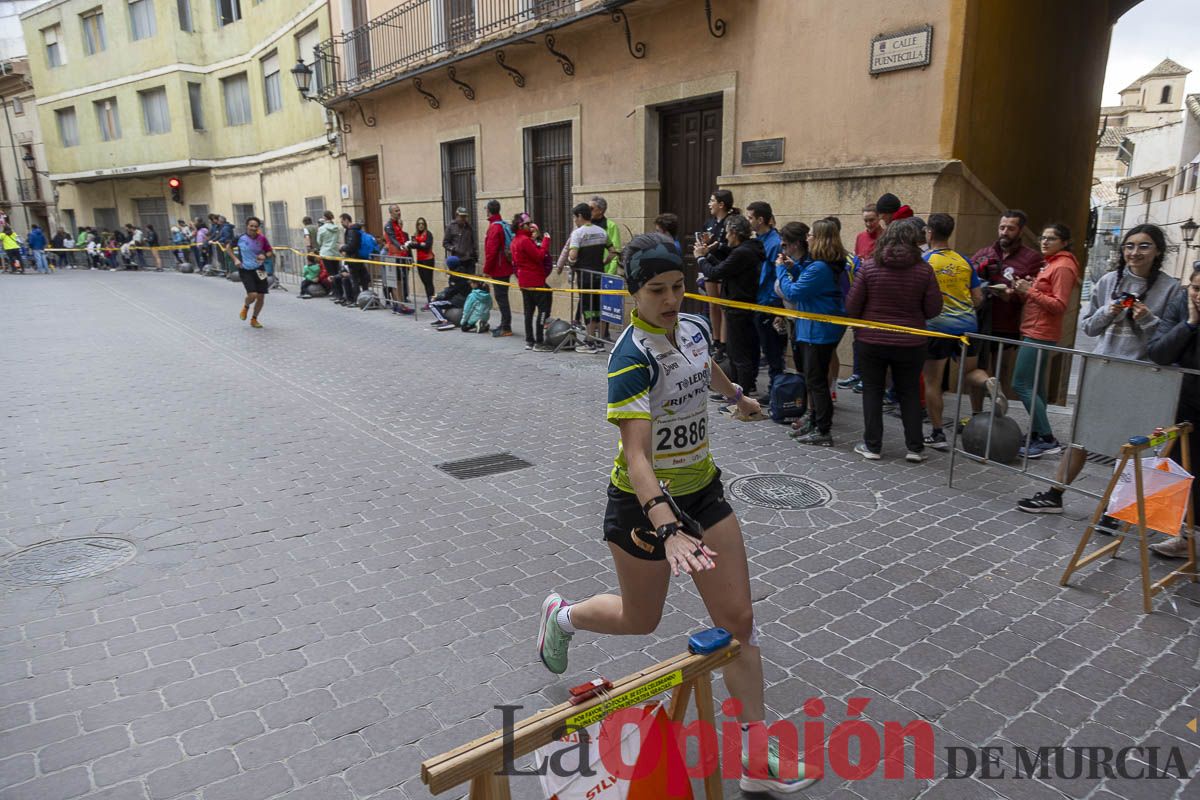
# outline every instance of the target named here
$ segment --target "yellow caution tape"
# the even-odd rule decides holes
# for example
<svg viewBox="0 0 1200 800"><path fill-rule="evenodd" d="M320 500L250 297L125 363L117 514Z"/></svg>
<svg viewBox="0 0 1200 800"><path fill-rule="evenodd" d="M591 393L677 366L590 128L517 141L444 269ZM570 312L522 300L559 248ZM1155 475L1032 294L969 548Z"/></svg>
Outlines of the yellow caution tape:
<svg viewBox="0 0 1200 800"><path fill-rule="evenodd" d="M854 328L888 331L929 338L942 338L960 341L964 345L970 345L969 336L949 334L935 331L860 319L803 312L790 309L719 298L689 292L684 294L686 298L711 305L760 312L776 316L822 322ZM366 259L338 256L335 260L384 267L400 267L408 269L428 269L458 278L507 287L512 286L508 281L472 273L462 273L435 266L422 265L414 263L402 264ZM584 295L627 295L624 289L612 290L600 289L554 288L548 287L526 287L531 291ZM136 250L179 250L189 248L194 244L129 248ZM324 258L315 253L307 253L282 245L272 250L290 252L298 256ZM82 248L52 248L46 252L84 252ZM207 242L213 246L226 251L224 246L217 242Z"/></svg>

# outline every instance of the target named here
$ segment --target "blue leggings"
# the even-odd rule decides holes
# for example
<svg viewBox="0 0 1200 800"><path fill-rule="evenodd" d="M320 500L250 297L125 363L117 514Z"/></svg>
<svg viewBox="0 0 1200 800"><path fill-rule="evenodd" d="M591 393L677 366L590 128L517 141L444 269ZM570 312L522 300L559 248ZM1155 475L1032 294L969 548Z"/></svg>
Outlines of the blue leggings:
<svg viewBox="0 0 1200 800"><path fill-rule="evenodd" d="M1020 347L1018 353L1012 378L1012 387L1030 415L1032 432L1035 436L1048 437L1053 435L1046 411L1047 383L1047 368L1051 353L1030 347ZM1053 345L1057 342L1023 337L1022 341L1038 344ZM1039 376L1037 366L1039 352L1041 352L1041 368ZM1036 393L1033 391L1036 383Z"/></svg>

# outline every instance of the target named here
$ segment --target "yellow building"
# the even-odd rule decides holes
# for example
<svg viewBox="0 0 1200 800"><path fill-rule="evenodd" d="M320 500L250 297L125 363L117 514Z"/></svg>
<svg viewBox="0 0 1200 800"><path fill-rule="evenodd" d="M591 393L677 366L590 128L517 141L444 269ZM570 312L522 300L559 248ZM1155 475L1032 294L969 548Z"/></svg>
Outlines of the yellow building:
<svg viewBox="0 0 1200 800"><path fill-rule="evenodd" d="M332 118L320 105L299 95L289 71L298 59L312 63L314 46L330 33L325 0L51 0L21 15L51 180L56 184L63 217L106 229L130 222L153 224L164 240L173 221L219 212L239 224L252 213L263 218L276 241L284 241L279 228L298 228L300 217L338 206L341 183L337 159L329 157L338 144ZM168 185L171 176L183 182L176 202Z"/></svg>

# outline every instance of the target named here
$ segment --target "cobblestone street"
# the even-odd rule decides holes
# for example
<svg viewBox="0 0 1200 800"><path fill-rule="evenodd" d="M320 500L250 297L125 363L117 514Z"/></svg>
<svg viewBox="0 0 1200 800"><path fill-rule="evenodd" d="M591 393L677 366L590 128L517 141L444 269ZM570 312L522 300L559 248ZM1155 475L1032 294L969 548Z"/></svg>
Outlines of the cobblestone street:
<svg viewBox="0 0 1200 800"><path fill-rule="evenodd" d="M497 728L502 702L537 710L566 700L568 688L600 674L612 680L685 650L687 633L708 625L691 581L674 581L659 631L643 637L576 636L561 680L540 666L534 648L537 611L551 589L570 599L616 588L611 558L599 535L617 430L604 420L605 356L525 352L520 340L434 331L426 321L270 293L259 331L238 320L241 286L194 275L59 271L57 275L0 278L0 363L8 379L0 448L0 558L47 541L96 536L110 570L54 586L28 579L29 559L5 561L0 639L0 800L268 800L393 800L430 797L419 777L419 762ZM1200 584L1178 584L1157 598L1154 614L1142 615L1136 549L1082 570L1067 589L1057 585L1092 502L1070 495L1064 517L1021 515L1013 506L1030 481L960 460L954 489L947 487L948 454L932 452L927 464L905 464L898 420L888 418L883 462L866 462L851 451L862 428L857 397L843 390L831 448L801 449L773 423L742 424L712 415L714 454L727 483L760 473L808 477L829 487L828 506L785 512L732 499L745 532L765 661L769 715L801 722L806 698L825 699L827 732L844 719L848 697L871 698L864 715L873 725L928 719L937 735L937 780L842 779L831 772L800 798L880 798L1184 798L1200 796L1200 736L1186 726L1200 714ZM1158 768L1177 747L1191 779L1013 779L1013 751L1065 745L1097 747L1159 746ZM1004 747L1007 778L944 780L946 747ZM504 451L531 462L533 467L460 482L435 464ZM536 778L513 780L514 798L540 797ZM740 797L736 781L726 781L726 797Z"/></svg>

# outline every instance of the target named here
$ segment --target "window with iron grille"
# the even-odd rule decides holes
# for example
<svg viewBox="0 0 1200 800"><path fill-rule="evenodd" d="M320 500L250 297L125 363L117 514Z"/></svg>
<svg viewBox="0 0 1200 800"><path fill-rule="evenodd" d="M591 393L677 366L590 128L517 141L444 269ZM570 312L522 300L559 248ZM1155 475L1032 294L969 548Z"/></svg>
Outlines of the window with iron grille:
<svg viewBox="0 0 1200 800"><path fill-rule="evenodd" d="M471 226L477 231L475 192L476 183L475 164L475 140L471 138L442 144L443 205L444 215L444 224L448 225L454 218L456 209L460 207L466 207Z"/></svg>
<svg viewBox="0 0 1200 800"><path fill-rule="evenodd" d="M84 38L84 49L86 54L90 55L106 50L106 33L103 10L98 8L80 15Z"/></svg>
<svg viewBox="0 0 1200 800"><path fill-rule="evenodd" d="M571 122L525 129L525 188L526 210L543 230L550 233L554 244L562 246L571 230L572 184L572 163Z"/></svg>
<svg viewBox="0 0 1200 800"><path fill-rule="evenodd" d="M74 106L55 110L55 116L61 144L65 148L79 145L79 136L77 118Z"/></svg>
<svg viewBox="0 0 1200 800"><path fill-rule="evenodd" d="M130 32L132 40L139 40L152 37L156 32L156 26L154 13L153 0L132 0L129 2Z"/></svg>
<svg viewBox="0 0 1200 800"><path fill-rule="evenodd" d="M323 196L305 197L305 215L311 218L315 224L320 224L322 220L324 211L326 210L325 199Z"/></svg>
<svg viewBox="0 0 1200 800"><path fill-rule="evenodd" d="M233 219L231 221L237 230L243 229L246 221L249 217L255 216L255 211L253 203L235 203L233 206Z"/></svg>
<svg viewBox="0 0 1200 800"><path fill-rule="evenodd" d="M21 98L14 96L12 99L12 104L13 114L16 116L24 116L24 102Z"/></svg>
<svg viewBox="0 0 1200 800"><path fill-rule="evenodd" d="M207 204L192 204L188 206L188 213L190 221L195 221L196 219L200 219L207 223L207 219L209 212L209 208Z"/></svg>
<svg viewBox="0 0 1200 800"><path fill-rule="evenodd" d="M62 216L62 224L64 228L71 236L75 236L77 232L75 211L72 209L62 209L60 212Z"/></svg>
<svg viewBox="0 0 1200 800"><path fill-rule="evenodd" d="M135 222L144 229L151 224L159 237L160 242L168 239L171 222L168 213L166 198L160 197L154 198L134 198L137 218Z"/></svg>
<svg viewBox="0 0 1200 800"><path fill-rule="evenodd" d="M286 201L270 201L268 205L269 227L267 231L267 237L273 246L292 246L291 230L288 221Z"/></svg>
<svg viewBox="0 0 1200 800"><path fill-rule="evenodd" d="M116 208L96 208L93 210L94 218L94 226L100 231L112 231L118 229L118 220Z"/></svg>

